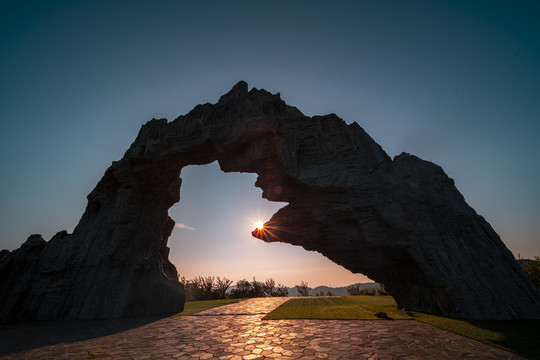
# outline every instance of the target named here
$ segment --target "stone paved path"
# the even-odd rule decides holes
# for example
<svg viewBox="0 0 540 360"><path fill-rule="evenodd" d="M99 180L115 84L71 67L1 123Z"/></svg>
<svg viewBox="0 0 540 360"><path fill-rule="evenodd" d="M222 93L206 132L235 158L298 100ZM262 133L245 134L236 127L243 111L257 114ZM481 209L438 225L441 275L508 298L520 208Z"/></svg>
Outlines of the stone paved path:
<svg viewBox="0 0 540 360"><path fill-rule="evenodd" d="M249 299L233 304L226 305L201 312L195 315L203 316L220 315L265 315L291 298L291 297L277 297L272 298L263 298Z"/></svg>
<svg viewBox="0 0 540 360"><path fill-rule="evenodd" d="M288 299L285 298L267 298L263 299L252 299L206 311L194 316L176 316L158 319L129 319L48 323L35 323L0 326L0 354L2 359L168 359L250 360L255 359L456 359L523 359L515 355L416 321L350 320L283 320L261 321L264 314Z"/></svg>

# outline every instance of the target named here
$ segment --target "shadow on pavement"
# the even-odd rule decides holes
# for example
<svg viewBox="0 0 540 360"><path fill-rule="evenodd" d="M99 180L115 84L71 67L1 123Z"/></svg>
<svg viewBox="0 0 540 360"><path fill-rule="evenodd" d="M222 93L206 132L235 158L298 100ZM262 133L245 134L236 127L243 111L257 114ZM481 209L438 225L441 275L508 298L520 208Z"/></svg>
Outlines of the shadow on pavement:
<svg viewBox="0 0 540 360"><path fill-rule="evenodd" d="M27 322L3 325L0 325L0 356L11 354L19 352L61 343L68 343L97 338L114 334L143 326L162 319L167 316L162 317L110 319L98 320L69 320L52 322L48 321L38 322Z"/></svg>

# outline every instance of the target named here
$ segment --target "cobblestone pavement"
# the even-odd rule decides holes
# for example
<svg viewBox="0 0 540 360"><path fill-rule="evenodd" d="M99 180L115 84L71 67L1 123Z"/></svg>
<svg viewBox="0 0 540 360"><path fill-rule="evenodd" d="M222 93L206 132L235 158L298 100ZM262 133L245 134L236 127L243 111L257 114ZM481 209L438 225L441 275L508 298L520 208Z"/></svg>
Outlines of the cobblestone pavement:
<svg viewBox="0 0 540 360"><path fill-rule="evenodd" d="M196 316L225 315L265 315L291 298L292 297L274 297L272 298L264 298L248 299L237 303L215 308L198 313Z"/></svg>
<svg viewBox="0 0 540 360"><path fill-rule="evenodd" d="M158 319L120 319L114 320L16 324L0 327L0 359L7 359L161 359L165 358L176 359L246 360L255 359L408 359L523 359L515 355L416 321L408 320L396 321L372 320L281 320L261 321L262 315L288 299L267 298L263 299L252 299L206 311L194 316L175 316ZM26 343L25 351L10 344Z"/></svg>

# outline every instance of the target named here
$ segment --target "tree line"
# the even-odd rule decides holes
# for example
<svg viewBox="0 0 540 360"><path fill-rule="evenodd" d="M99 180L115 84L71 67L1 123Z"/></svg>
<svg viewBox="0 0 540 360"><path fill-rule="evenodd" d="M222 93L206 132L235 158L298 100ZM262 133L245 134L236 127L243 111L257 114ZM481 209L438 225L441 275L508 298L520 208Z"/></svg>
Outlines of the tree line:
<svg viewBox="0 0 540 360"><path fill-rule="evenodd" d="M233 281L225 278L210 276L205 277L199 276L189 280L182 276L179 280L184 286L186 294L186 301L201 300L209 300L229 298L235 299L240 298L269 297L281 297L288 296L288 290L283 284L276 284L272 278L269 278L264 282L257 281L254 276L252 282L245 279L240 280L236 282L236 286L231 287Z"/></svg>
<svg viewBox="0 0 540 360"><path fill-rule="evenodd" d="M282 297L290 295L287 287L281 284L276 284L272 278L268 278L263 282L257 281L254 276L252 282L245 279L237 281L235 286L232 286L233 281L226 278L210 276L205 277L199 276L189 280L184 277L180 277L179 281L184 285L187 301L200 300L209 300L231 298L275 297ZM532 283L540 290L540 259L537 255L533 260L522 259L518 253L518 260ZM359 284L350 285L345 288L349 295L388 295L383 284L379 283L379 289L368 289L364 288ZM307 282L302 281L301 283L295 286L299 296L310 296L311 289ZM329 291L320 291L314 296L332 296L333 294Z"/></svg>
<svg viewBox="0 0 540 360"><path fill-rule="evenodd" d="M224 277L207 276L207 277L198 276L188 280L184 277L180 277L179 280L184 286L186 297L186 301L203 300L210 300L230 298L236 299L241 298L268 297L284 297L289 295L289 291L287 287L281 284L277 284L272 278L268 278L263 282L257 281L254 276L252 282L245 279L237 281L233 287L233 281ZM349 295L387 295L383 285L379 284L381 289L363 289L359 283L345 287ZM299 296L310 296L311 289L307 282L302 281L301 283L295 286ZM334 296L329 290L325 292L321 290L313 296Z"/></svg>

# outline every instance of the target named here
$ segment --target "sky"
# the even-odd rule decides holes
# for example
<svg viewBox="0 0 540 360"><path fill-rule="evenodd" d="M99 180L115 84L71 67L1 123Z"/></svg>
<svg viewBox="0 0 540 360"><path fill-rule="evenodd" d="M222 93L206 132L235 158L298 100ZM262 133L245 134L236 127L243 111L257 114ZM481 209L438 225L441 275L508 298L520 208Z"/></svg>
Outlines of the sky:
<svg viewBox="0 0 540 360"><path fill-rule="evenodd" d="M214 103L240 79L254 87L280 93L283 99L309 116L335 113L349 123L356 121L393 157L405 151L442 166L470 205L491 224L514 255L529 258L540 253L540 81L540 4L536 1L278 1L88 1L5 1L0 2L0 159L2 166L0 181L0 248L15 250L30 234L39 233L47 240L60 230L72 231L85 210L86 198L113 160L120 160L144 123L152 118L174 119L201 103ZM255 218L267 219L284 204L267 202L255 186L256 174L224 173L214 164L183 168L181 199L168 213L178 224L169 240L170 258L182 276L224 276L232 280L272 277L277 282L290 286L306 281L311 285L341 286L367 280L363 275L351 273L316 253L286 244L267 244L250 236Z"/></svg>

